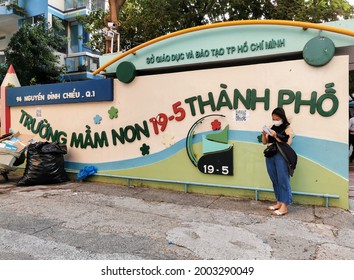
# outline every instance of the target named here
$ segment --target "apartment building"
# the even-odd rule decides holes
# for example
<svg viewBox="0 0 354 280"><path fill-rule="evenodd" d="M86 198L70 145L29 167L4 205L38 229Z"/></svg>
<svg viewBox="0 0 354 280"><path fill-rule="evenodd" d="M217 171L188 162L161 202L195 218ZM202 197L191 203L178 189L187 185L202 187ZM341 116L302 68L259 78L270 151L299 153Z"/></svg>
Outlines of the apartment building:
<svg viewBox="0 0 354 280"><path fill-rule="evenodd" d="M84 30L83 25L76 20L77 15L84 15L95 9L106 9L108 5L108 0L4 0L0 0L0 63L4 63L5 59L4 52L13 34L26 22L34 23L44 18L52 25L54 18L60 19L65 28L67 39L67 44L60 50L59 54L61 63L67 65L67 72L64 77L67 81L73 81L91 79L98 79L102 77L92 75L92 72L98 68L99 60L99 54L92 51L87 45L89 34Z"/></svg>

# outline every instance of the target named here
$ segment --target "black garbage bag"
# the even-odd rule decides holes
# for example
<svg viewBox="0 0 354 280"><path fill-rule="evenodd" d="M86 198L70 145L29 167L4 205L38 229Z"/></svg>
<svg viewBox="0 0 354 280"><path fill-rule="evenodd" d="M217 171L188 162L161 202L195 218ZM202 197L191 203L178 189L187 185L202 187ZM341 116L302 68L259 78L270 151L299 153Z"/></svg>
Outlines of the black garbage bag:
<svg viewBox="0 0 354 280"><path fill-rule="evenodd" d="M66 145L60 144L56 142L35 142L37 143L30 144L27 148L27 158L26 165L23 177L17 182L17 186L28 186L44 184L49 184L60 183L68 181L69 179L64 168L64 156L67 152Z"/></svg>
<svg viewBox="0 0 354 280"><path fill-rule="evenodd" d="M23 149L20 154L18 158L16 158L15 163L14 161L13 166L18 166L24 163L26 158L25 149Z"/></svg>

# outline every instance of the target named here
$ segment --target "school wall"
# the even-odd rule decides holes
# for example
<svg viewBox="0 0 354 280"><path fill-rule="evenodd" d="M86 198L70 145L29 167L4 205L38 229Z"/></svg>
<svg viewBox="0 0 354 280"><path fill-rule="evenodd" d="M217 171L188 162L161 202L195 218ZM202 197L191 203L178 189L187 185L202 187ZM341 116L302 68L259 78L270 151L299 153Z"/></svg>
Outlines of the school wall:
<svg viewBox="0 0 354 280"><path fill-rule="evenodd" d="M330 205L348 209L348 145L347 141L348 101L348 56L338 56L322 67L314 67L301 60L267 63L154 75L138 76L130 83L123 83L115 78L113 100L88 102L84 92L77 94L77 88L72 88L70 100L76 99L76 103L56 104L33 103L34 96L25 104L11 107L11 128L24 134L33 134L45 140L67 143L66 167L68 171L77 172L85 166L94 165L100 170L93 180L121 182L118 176L130 176L143 179L142 184L153 187L165 187L183 191L184 184L155 182L150 180L191 183L187 190L196 192L254 197L253 188L272 190L271 183L266 171L263 153L264 147L259 141L262 125L271 123L271 111L278 106L284 107L295 133L293 147L299 155L298 165L291 183L294 192L340 195L338 199L330 199ZM324 199L294 195L294 202L324 205ZM51 85L50 89L38 90L44 98L54 97L57 85ZM245 188L240 190L225 188L198 186L192 184L235 186ZM273 199L273 193L260 192L260 199ZM194 163L206 159L199 169ZM9 95L16 96L16 89L11 89ZM57 95L63 100L63 93ZM224 152L229 160L225 161ZM216 157L203 157L211 155Z"/></svg>

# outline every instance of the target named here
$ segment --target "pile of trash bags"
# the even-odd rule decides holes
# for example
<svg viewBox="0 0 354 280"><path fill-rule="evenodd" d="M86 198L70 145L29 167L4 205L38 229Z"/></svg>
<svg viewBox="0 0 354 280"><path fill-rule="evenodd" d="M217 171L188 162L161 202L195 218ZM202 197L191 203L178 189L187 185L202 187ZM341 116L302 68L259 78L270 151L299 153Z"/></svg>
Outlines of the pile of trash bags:
<svg viewBox="0 0 354 280"><path fill-rule="evenodd" d="M26 165L25 169L24 174L21 179L17 182L16 186L27 186L40 185L60 183L70 181L64 168L64 156L67 152L67 148L66 145L55 142L37 142L32 144L28 145L27 150L27 156Z"/></svg>

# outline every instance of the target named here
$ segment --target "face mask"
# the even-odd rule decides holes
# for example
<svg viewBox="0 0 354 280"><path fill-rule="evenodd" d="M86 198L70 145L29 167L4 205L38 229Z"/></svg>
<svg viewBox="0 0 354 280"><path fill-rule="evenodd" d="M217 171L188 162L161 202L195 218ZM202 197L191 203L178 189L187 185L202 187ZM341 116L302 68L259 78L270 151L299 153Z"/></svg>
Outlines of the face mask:
<svg viewBox="0 0 354 280"><path fill-rule="evenodd" d="M279 126L283 124L283 121L281 120L277 121L273 121L273 123L275 126Z"/></svg>

